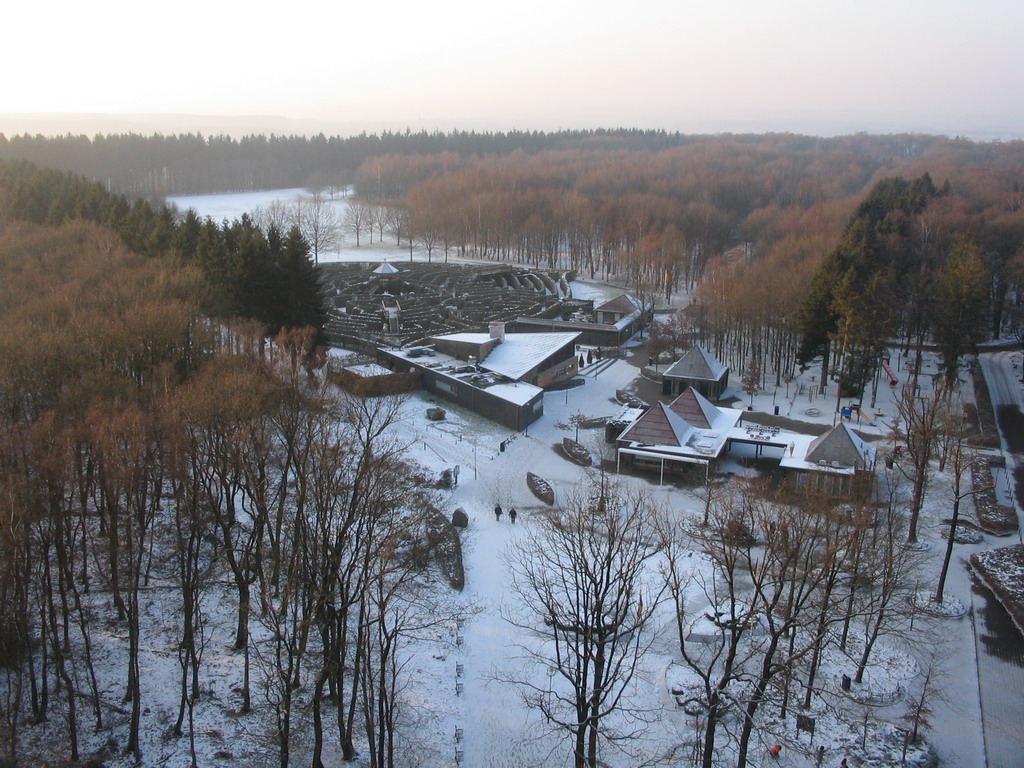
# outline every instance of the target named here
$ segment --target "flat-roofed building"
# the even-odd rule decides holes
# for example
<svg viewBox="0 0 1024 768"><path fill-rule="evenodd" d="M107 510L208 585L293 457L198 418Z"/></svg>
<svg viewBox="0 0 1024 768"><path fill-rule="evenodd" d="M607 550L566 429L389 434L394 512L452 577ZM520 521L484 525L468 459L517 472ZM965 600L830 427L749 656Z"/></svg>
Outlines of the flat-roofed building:
<svg viewBox="0 0 1024 768"><path fill-rule="evenodd" d="M423 389L515 430L523 430L543 414L543 388L571 379L579 370L574 346L579 334L505 334L503 324L495 324L488 333L459 333L430 337L427 344L405 349L378 349L378 360L393 371L419 371Z"/></svg>

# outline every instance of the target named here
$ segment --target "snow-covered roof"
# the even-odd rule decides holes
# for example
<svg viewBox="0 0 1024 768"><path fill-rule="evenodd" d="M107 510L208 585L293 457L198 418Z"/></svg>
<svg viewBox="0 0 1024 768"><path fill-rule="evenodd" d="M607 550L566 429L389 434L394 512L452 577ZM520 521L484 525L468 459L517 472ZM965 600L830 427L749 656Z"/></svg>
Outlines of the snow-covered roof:
<svg viewBox="0 0 1024 768"><path fill-rule="evenodd" d="M394 274L399 272L400 270L386 261L372 271L375 274Z"/></svg>
<svg viewBox="0 0 1024 768"><path fill-rule="evenodd" d="M742 414L740 410L717 408L691 387L669 404L657 403L622 432L618 440L632 443L634 448L648 446L662 454L680 457L691 456L706 458L719 455L726 442L729 432L739 420Z"/></svg>
<svg viewBox="0 0 1024 768"><path fill-rule="evenodd" d="M376 363L366 363L348 366L344 370L349 371L357 375L364 377L370 377L391 375L392 371Z"/></svg>
<svg viewBox="0 0 1024 768"><path fill-rule="evenodd" d="M705 349L699 345L694 345L676 362L664 372L663 376L717 381L726 373L727 368Z"/></svg>
<svg viewBox="0 0 1024 768"><path fill-rule="evenodd" d="M540 363L566 345L574 342L581 335L578 333L517 333L505 335L504 340L479 362L481 368L497 373L512 379L518 379L528 373ZM456 333L431 338L471 344L484 344L493 338L487 333Z"/></svg>
<svg viewBox="0 0 1024 768"><path fill-rule="evenodd" d="M595 308L595 312L599 311L631 314L641 310L641 305L637 299L625 293L614 298Z"/></svg>
<svg viewBox="0 0 1024 768"><path fill-rule="evenodd" d="M439 351L431 350L427 357L411 356L408 349L394 349L385 350L391 355L402 358L418 368L427 370L435 377L452 379L469 384L516 405L524 405L545 391L541 388L528 383L509 380L498 372L482 373L475 372L475 366ZM487 334L470 334L483 337Z"/></svg>
<svg viewBox="0 0 1024 768"><path fill-rule="evenodd" d="M533 385L522 382L507 382L503 383L494 384L486 388L489 393L497 396L507 401L521 406L526 404L543 390Z"/></svg>
<svg viewBox="0 0 1024 768"><path fill-rule="evenodd" d="M641 416L645 409L632 407L628 405L624 405L619 412L609 417L608 420L611 423L622 423L629 424L633 422Z"/></svg>
<svg viewBox="0 0 1024 768"><path fill-rule="evenodd" d="M803 435L792 435L793 450L787 451L780 463L783 468L821 471L842 474L851 474L871 467L875 457L874 448L859 437L853 431L845 422L841 422L830 430L812 439Z"/></svg>
<svg viewBox="0 0 1024 768"><path fill-rule="evenodd" d="M834 467L836 463L844 467L863 468L871 463L873 451L867 443L858 437L846 423L842 422L810 443L805 457L807 461L819 464L826 462Z"/></svg>

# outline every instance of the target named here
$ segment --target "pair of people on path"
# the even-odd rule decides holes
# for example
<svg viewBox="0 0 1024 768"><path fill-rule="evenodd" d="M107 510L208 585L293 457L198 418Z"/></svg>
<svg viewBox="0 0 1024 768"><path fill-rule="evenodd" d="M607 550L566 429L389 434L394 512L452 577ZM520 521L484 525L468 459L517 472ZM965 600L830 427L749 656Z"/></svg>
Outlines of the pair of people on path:
<svg viewBox="0 0 1024 768"><path fill-rule="evenodd" d="M496 521L500 521L502 513L502 509L500 504L496 504L494 510ZM511 508L509 512L509 518L514 525L517 517L517 513L515 508Z"/></svg>

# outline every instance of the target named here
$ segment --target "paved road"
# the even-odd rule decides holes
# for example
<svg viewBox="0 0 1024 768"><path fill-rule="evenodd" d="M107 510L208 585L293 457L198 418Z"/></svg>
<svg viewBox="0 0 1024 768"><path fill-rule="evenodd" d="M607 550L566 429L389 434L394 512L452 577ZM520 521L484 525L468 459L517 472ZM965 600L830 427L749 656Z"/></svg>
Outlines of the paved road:
<svg viewBox="0 0 1024 768"><path fill-rule="evenodd" d="M1021 768L1024 764L1024 649L1024 638L1013 625L1008 615L987 589L976 585L972 592L972 598L985 747L988 768ZM1016 406L1024 411L1024 385L1020 381L1021 352L996 352L979 356L998 422L1001 406ZM1007 452L1008 469L1024 463L1024 456ZM1017 539L994 540L994 546L1016 543ZM1009 446L1004 433L1003 438L1004 450ZM1018 516L1021 508L1018 502Z"/></svg>
<svg viewBox="0 0 1024 768"><path fill-rule="evenodd" d="M976 585L972 589L973 620L977 647L978 669L987 768L1021 768L1024 764L1024 666L1024 641L1007 613L986 588Z"/></svg>

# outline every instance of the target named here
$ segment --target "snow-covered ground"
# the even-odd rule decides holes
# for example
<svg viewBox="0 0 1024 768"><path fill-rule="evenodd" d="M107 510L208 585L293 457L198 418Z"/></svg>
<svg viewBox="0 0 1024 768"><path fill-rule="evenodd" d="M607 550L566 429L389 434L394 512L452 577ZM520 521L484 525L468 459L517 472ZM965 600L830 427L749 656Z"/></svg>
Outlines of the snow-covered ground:
<svg viewBox="0 0 1024 768"><path fill-rule="evenodd" d="M457 752L465 765L486 768L565 764L566 750L550 737L510 687L497 681L520 664L518 646L529 641L502 618L513 603L504 553L511 542L530 535L541 505L525 485L525 474L532 470L552 483L558 496L587 481L587 471L567 460L556 447L563 437L576 435L570 421L574 413L593 418L619 413L614 393L633 384L639 369L624 360L584 369L584 387L544 394L544 416L521 435L422 393L409 398L400 429L409 443L409 457L435 474L459 466L458 486L446 494L448 511L463 508L471 521L463 536L467 586L459 599L479 611L462 626L452 626L437 644L418 647L411 671L410 703L418 718L412 737L423 765L456 765ZM931 728L925 732L947 765L980 768L985 765L975 641L970 618L938 620L944 653L941 699L932 702ZM661 712L649 735L651 754L660 754L689 738L691 718L678 708L668 689L682 676L667 615L658 627L660 635L644 662L634 693L643 704ZM783 416L819 428L833 425L839 416L833 382L822 397L817 392L820 370L811 368L783 387L761 392L753 397L753 411ZM872 714L895 722L906 710L906 698L919 686L930 649L909 647L890 637L882 654L890 663L873 671L876 688L894 691L891 705L871 707ZM928 548L920 576L921 589L931 589L943 555L942 523L951 503L948 478L936 475L928 493L919 531ZM849 424L883 446L895 412L895 399L908 377L905 359L893 350L891 368L898 385L891 388L883 376L874 405L868 400ZM220 220L302 191L290 190L285 193L180 198L170 201ZM854 719L853 728L823 721L814 743L826 745L825 765L836 765L846 756L854 767L869 751ZM695 493L650 477L622 477L623 483L642 488L677 516L698 512L702 503ZM970 605L971 587L964 564L969 553L1000 543L988 541L976 545L957 544L946 593ZM408 258L408 250L377 243L358 248L349 244L320 260L375 260ZM213 636L208 654L211 665L235 663L223 650L227 637ZM596 454L604 452L603 429L581 430L579 440ZM602 297L617 294L616 288L579 282L573 286L576 295ZM786 749L778 764L798 767L815 765L812 755ZM938 367L933 354L927 353L920 383L926 392ZM493 517L494 503L519 511L517 523ZM425 409L439 404L448 411L441 423L425 419ZM744 409L750 401L734 375L731 393ZM166 755L156 728L148 737L155 745L147 755ZM226 733L234 725L205 722L204 732ZM845 662L832 659L826 673L838 679ZM965 398L970 400L971 382L963 376ZM753 764L769 764L762 749ZM166 766L183 764L176 755L166 759ZM725 469L742 473L738 461ZM695 614L709 606L693 603ZM607 755L609 765L619 765L614 755Z"/></svg>
<svg viewBox="0 0 1024 768"><path fill-rule="evenodd" d="M201 218L211 217L217 224L225 219L229 221L240 218L244 214L251 214L259 208L266 209L273 203L292 205L311 193L301 187L292 189L195 195L168 197L166 202L175 206L182 212L190 208L194 209ZM409 261L409 247L398 247L393 236L389 232L382 241L378 241L375 233L369 234L364 230L359 247L355 245L355 238L343 233L339 247L319 252L318 258L321 263L349 261L366 262L396 262ZM324 194L324 202L336 210L339 223L343 221L350 198L337 194L333 199ZM414 247L414 259L426 261L427 255L425 250ZM443 249L435 248L432 255L433 262L444 261ZM449 257L449 261L458 261L453 252Z"/></svg>
<svg viewBox="0 0 1024 768"><path fill-rule="evenodd" d="M552 482L557 494L586 480L586 472L562 457L555 447L564 436L574 436L569 417L576 412L595 417L614 415L620 408L613 400L615 390L630 385L638 369L620 360L578 389L545 394L545 416L501 451L498 444L509 435L473 415L449 407L448 421L435 424L414 413L409 425L417 438L412 452L416 460L439 469L457 464L461 466L460 485L450 494L450 506L464 508L469 514L466 599L481 606L483 611L466 625L457 656L464 660L466 677L462 705L451 728L463 727L466 765L492 766L530 764L523 745L509 758L509 747L537 730L527 711L515 705L514 693L492 682L516 657L515 645L522 641L500 617L509 600L507 571L501 556L511 539L530 535L531 519L540 506L525 485L525 472L533 470ZM943 685L946 700L937 704L933 730L928 734L952 765L984 766L980 729L963 729L964 721L980 723L973 638L968 620L949 619L942 625L952 656ZM669 670L678 668L679 659L673 653L667 616L662 637L646 660L642 683L649 686L647 702L664 708L659 730L666 747L686 736L687 718L666 695ZM920 666L912 649L896 644L886 652L898 661L875 670L877 690L893 690L895 703L872 711L895 720L906 711L905 695L913 690ZM930 587L941 556L940 520L948 506L945 485L937 478L923 518L922 536L930 545L929 562L920 579ZM670 485L658 486L656 476L623 479L641 487L678 515L696 514L702 504L696 494ZM864 750L856 749L856 739L834 724L831 731L817 732L831 759L842 751L853 759ZM984 546L957 545L957 563L946 591L968 603L970 586L962 563L968 553ZM521 514L516 525L494 519L493 504L516 507ZM599 453L601 434L584 430L580 440ZM812 759L789 754L784 765L813 765ZM755 396L755 407L770 411L772 395ZM832 422L831 413L816 417L819 424ZM694 613L709 607L693 602ZM838 680L840 666L837 662L831 670ZM428 402L416 403L422 414Z"/></svg>

